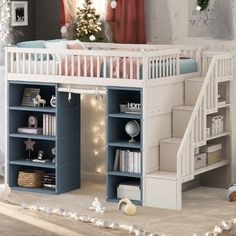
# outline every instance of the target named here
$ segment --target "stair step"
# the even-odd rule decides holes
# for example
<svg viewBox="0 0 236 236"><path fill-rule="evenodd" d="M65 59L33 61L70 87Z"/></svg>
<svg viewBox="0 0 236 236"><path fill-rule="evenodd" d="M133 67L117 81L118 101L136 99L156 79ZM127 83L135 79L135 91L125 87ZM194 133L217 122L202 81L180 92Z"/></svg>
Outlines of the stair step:
<svg viewBox="0 0 236 236"><path fill-rule="evenodd" d="M194 106L189 106L183 105L185 106L181 106L175 107L173 109L173 137L182 138L185 132L191 116L192 112L194 108Z"/></svg>
<svg viewBox="0 0 236 236"><path fill-rule="evenodd" d="M150 178L166 179L169 180L177 180L177 176L176 172L160 171L157 171L147 174L147 176L145 177Z"/></svg>
<svg viewBox="0 0 236 236"><path fill-rule="evenodd" d="M186 79L185 82L185 105L190 105L194 106L195 105L204 81L204 77L196 77L198 78L194 78Z"/></svg>
<svg viewBox="0 0 236 236"><path fill-rule="evenodd" d="M171 137L160 141L160 169L161 171L170 172L176 172L177 154L179 147L181 143L182 139L178 138Z"/></svg>
<svg viewBox="0 0 236 236"><path fill-rule="evenodd" d="M203 82L205 78L206 77L195 77L193 78L189 78L185 79L185 83L187 80L187 82L191 81L192 82L202 82L203 84Z"/></svg>

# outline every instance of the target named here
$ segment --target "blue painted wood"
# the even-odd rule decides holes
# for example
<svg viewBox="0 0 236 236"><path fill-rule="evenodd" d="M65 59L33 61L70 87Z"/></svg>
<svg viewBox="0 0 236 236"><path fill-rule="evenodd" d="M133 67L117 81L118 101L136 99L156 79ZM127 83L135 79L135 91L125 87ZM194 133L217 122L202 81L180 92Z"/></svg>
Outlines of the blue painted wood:
<svg viewBox="0 0 236 236"><path fill-rule="evenodd" d="M141 114L133 114L119 113L111 113L113 114L108 114L108 117L111 118L119 118L134 119L141 119Z"/></svg>
<svg viewBox="0 0 236 236"><path fill-rule="evenodd" d="M106 159L106 168L107 172L106 179L106 196L108 201L116 202L120 200L117 197L117 188L120 183L127 180L136 181L140 184L141 188L141 201L133 201L138 205L142 205L142 174L121 172L114 171L114 164L116 152L117 149L121 149L128 150L126 149L136 150L140 151L142 157L142 114L126 114L120 113L119 104L130 102L141 103L142 106L142 90L138 88L125 88L109 87L107 92L106 113L106 138L107 142ZM125 127L126 123L130 121L131 118L138 121L140 125L141 129L141 133L134 139L138 142L134 143L130 143L127 141L131 138L125 133Z"/></svg>
<svg viewBox="0 0 236 236"><path fill-rule="evenodd" d="M140 149L141 147L141 146L140 142L133 143L129 143L128 140L126 141L121 141L113 142L109 142L108 145L114 147L120 147L129 148Z"/></svg>
<svg viewBox="0 0 236 236"><path fill-rule="evenodd" d="M13 133L13 134L8 135L13 138L25 138L23 139L29 138L39 140L47 140L51 141L49 140L55 141L56 139L56 137L54 136L38 135L26 134L17 133Z"/></svg>
<svg viewBox="0 0 236 236"><path fill-rule="evenodd" d="M46 168L55 169L55 163L49 162L45 163L41 163L29 161L23 160L14 160L16 161L11 161L9 162L11 166L12 165L20 165L33 167Z"/></svg>
<svg viewBox="0 0 236 236"><path fill-rule="evenodd" d="M56 111L56 109L52 107L34 107L18 106L13 106L9 107L10 110L17 111L24 111L39 112L51 113L55 113Z"/></svg>
<svg viewBox="0 0 236 236"><path fill-rule="evenodd" d="M110 171L109 170L108 175L119 176L131 177L136 178L141 178L141 174L135 173L124 172L116 171Z"/></svg>
<svg viewBox="0 0 236 236"><path fill-rule="evenodd" d="M57 144L56 148L57 152L57 163L56 172L58 173L56 179L57 183L57 193L61 193L76 189L80 187L80 95L76 94L72 94L72 98L70 102L68 100L68 93L61 93L57 92L57 109L56 113L57 121Z"/></svg>
<svg viewBox="0 0 236 236"><path fill-rule="evenodd" d="M9 116L8 129L8 148L9 152L8 161L8 169L9 167L8 177L9 185L15 189L18 190L50 194L58 194L72 190L80 187L80 95L72 95L72 100L70 104L68 102L66 93L58 93L58 87L56 84L40 83L32 83L17 81L12 81L8 83L8 112ZM42 188L32 189L18 187L17 182L19 171L25 169L44 169L48 173L53 172L56 176L56 189L55 191ZM42 127L43 119L43 114L47 113L55 114L56 118L57 133L55 137L51 136L24 134L17 133L17 127L27 127L28 123L28 117L31 115L35 115L38 117L39 127ZM57 108L53 108L49 106L37 108L33 107L22 107L21 103L23 92L26 87L40 88L41 97L47 100L48 106L52 95L56 95ZM44 150L45 158L54 159L51 151L53 147L56 147L56 163L38 163L25 161L24 158L28 158L28 151L26 153L24 141L30 138L36 142L34 147L35 151L30 153L33 158L37 157L38 150Z"/></svg>

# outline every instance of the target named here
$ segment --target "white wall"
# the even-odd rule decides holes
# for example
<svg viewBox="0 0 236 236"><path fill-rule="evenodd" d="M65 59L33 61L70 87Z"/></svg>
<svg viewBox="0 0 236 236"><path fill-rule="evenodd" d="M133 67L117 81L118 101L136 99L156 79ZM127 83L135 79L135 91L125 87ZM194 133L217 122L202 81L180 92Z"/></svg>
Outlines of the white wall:
<svg viewBox="0 0 236 236"><path fill-rule="evenodd" d="M188 37L188 0L145 0L145 2L147 37L148 42L161 44L162 43L168 43L193 44L207 46L212 50L232 50L236 49L236 40L223 40L207 39L199 37L200 38L192 38ZM232 12L233 18L235 21L236 17L235 15L236 13L235 9L236 5L235 0L234 1L234 7L232 7Z"/></svg>

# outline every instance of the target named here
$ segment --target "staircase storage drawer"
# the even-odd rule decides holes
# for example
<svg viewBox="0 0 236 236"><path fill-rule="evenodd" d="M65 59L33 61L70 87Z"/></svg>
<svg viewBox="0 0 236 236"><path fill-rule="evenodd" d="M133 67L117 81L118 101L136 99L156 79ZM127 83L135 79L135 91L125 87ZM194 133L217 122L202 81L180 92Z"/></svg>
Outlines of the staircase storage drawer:
<svg viewBox="0 0 236 236"><path fill-rule="evenodd" d="M135 183L123 182L122 184L121 182L117 188L117 198L130 198L128 199L133 200L140 201L141 199L141 194L140 185Z"/></svg>
<svg viewBox="0 0 236 236"><path fill-rule="evenodd" d="M206 146L201 148L201 152L206 152L207 154L207 165L210 165L218 162L222 160L222 145L220 142L219 144L215 144Z"/></svg>
<svg viewBox="0 0 236 236"><path fill-rule="evenodd" d="M201 153L199 154L194 156L194 166L195 168L193 169L198 169L206 166L207 162L207 154L205 153Z"/></svg>
<svg viewBox="0 0 236 236"><path fill-rule="evenodd" d="M180 138L182 138L183 137L190 119L192 112L194 107L192 106L180 106L178 107L174 107L173 110L173 137Z"/></svg>
<svg viewBox="0 0 236 236"><path fill-rule="evenodd" d="M204 82L203 78L193 78L189 79L186 79L185 82L185 105L189 105L193 106L195 105L201 89L202 88L203 80Z"/></svg>
<svg viewBox="0 0 236 236"><path fill-rule="evenodd" d="M161 171L165 171L176 172L177 164L177 153L182 139L176 138L168 138L170 139L161 140L160 143L160 169Z"/></svg>

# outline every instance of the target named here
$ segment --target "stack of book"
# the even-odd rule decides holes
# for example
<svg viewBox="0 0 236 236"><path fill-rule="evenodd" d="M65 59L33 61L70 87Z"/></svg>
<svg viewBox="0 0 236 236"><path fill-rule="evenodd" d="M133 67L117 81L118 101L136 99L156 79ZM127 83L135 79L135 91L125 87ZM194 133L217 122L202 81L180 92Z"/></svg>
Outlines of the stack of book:
<svg viewBox="0 0 236 236"><path fill-rule="evenodd" d="M56 123L55 116L47 114L43 114L43 135L54 136L56 136Z"/></svg>
<svg viewBox="0 0 236 236"><path fill-rule="evenodd" d="M128 172L131 173L141 173L141 153L137 151L121 150L117 149L116 152L114 164L114 171Z"/></svg>
<svg viewBox="0 0 236 236"><path fill-rule="evenodd" d="M56 185L55 174L53 173L48 173L44 175L43 178L43 184L44 188L51 189L49 190L54 190L56 189Z"/></svg>

